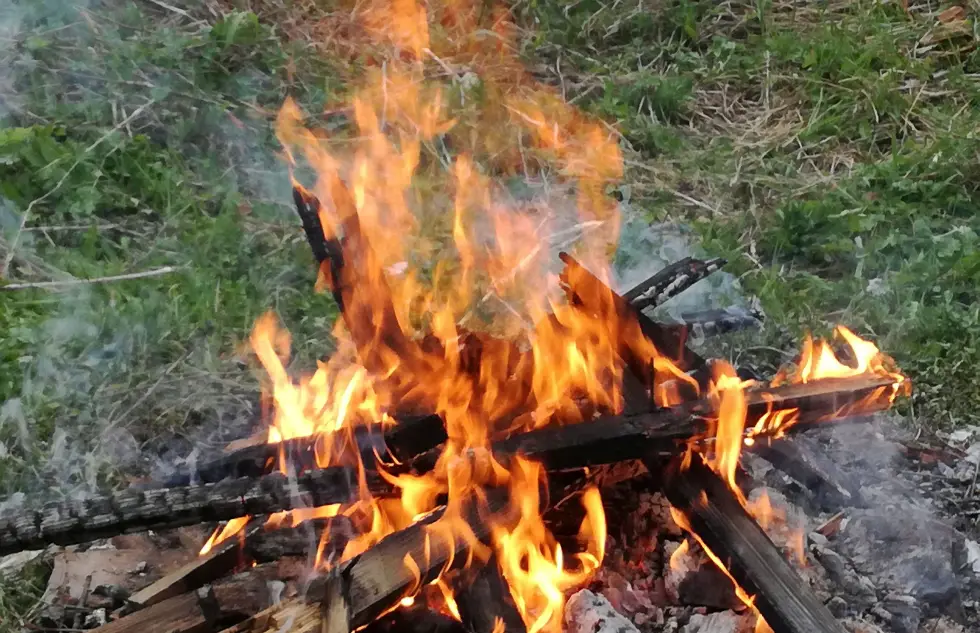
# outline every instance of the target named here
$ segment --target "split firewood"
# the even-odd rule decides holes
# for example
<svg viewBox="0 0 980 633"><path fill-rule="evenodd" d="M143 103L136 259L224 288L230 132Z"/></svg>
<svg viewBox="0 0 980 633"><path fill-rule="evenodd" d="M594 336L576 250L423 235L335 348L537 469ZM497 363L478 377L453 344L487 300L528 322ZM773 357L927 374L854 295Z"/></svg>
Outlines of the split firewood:
<svg viewBox="0 0 980 633"><path fill-rule="evenodd" d="M223 576L239 566L242 561L241 540L234 538L218 545L206 555L198 557L133 594L127 600L127 610L134 611L148 607L168 599L197 589Z"/></svg>
<svg viewBox="0 0 980 633"><path fill-rule="evenodd" d="M486 563L475 569L468 570L462 574L455 597L463 623L471 633L526 633L526 627L520 614L515 605L507 583L500 571L495 557L491 556Z"/></svg>
<svg viewBox="0 0 980 633"><path fill-rule="evenodd" d="M774 633L843 633L844 629L823 603L818 600L805 582L784 558L777 547L741 504L724 481L695 456L686 470L682 466L683 458L674 458L664 470L662 461L656 457L649 458L648 467L652 472L663 471L662 491L675 509L682 513L698 538L720 561L743 590L754 597L754 604Z"/></svg>
<svg viewBox="0 0 980 633"><path fill-rule="evenodd" d="M159 530L249 516L270 514L284 510L322 506L356 500L360 494L356 473L350 469L337 467L311 471L292 479L278 472L258 478L245 478L209 484L152 490L130 489L77 502L57 503L0 516L0 555L22 550L41 549L49 544L70 545L131 532ZM367 489L378 495L391 494L391 486L376 473L366 472Z"/></svg>
<svg viewBox="0 0 980 633"><path fill-rule="evenodd" d="M718 258L704 261L691 258L686 258L661 271L656 275L639 284L622 297L638 310L659 306L721 268L728 262L724 259Z"/></svg>
<svg viewBox="0 0 980 633"><path fill-rule="evenodd" d="M166 631L170 633L203 633L223 628L269 606L272 600L267 583L274 577L275 565L256 567L240 574L221 579L191 591L172 596L95 629L99 633L144 633L148 631Z"/></svg>
<svg viewBox="0 0 980 633"><path fill-rule="evenodd" d="M286 622L291 623L291 633L320 633L325 618L335 627L342 621L348 622L351 631L360 628L397 605L402 598L413 594L453 565L468 559L469 545L462 539L449 539L434 527L445 512L441 508L405 529L392 533L363 553L341 564L337 570L315 579L310 583L305 599L290 600L257 615L227 633L277 633ZM485 511L500 518L499 514L505 507L504 499L498 495L490 494ZM488 523L476 520L475 512L470 525L476 539L484 539L489 535ZM324 602L339 600L343 603L332 607ZM328 633L337 633L334 627ZM405 563L412 560L412 567Z"/></svg>

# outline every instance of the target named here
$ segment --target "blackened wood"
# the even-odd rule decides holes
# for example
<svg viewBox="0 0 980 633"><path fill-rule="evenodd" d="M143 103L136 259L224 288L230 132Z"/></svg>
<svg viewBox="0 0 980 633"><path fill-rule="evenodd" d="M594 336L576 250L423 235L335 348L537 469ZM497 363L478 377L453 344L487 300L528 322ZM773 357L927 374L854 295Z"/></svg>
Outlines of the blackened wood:
<svg viewBox="0 0 980 633"><path fill-rule="evenodd" d="M514 435L493 443L493 454L500 458L516 454L522 454L543 463L547 470L574 469L642 458L652 447L664 453L676 453L692 440L704 439L710 427L709 420L714 412L711 403L705 400L697 400L674 408L633 415L612 415L573 425L554 425ZM876 376L860 376L851 378L819 380L805 384L753 389L746 392L747 410L746 428L750 429L771 410L798 409L798 420L785 432L794 433L818 424L847 423L852 418L835 418L835 414L846 406L889 387L892 383L890 379ZM403 465L406 471L425 472L432 469L442 450L434 449ZM884 409L887 405L887 398L874 401Z"/></svg>
<svg viewBox="0 0 980 633"><path fill-rule="evenodd" d="M775 633L844 633L844 628L815 596L806 583L784 558L777 547L745 509L725 483L697 457L691 460L691 467L684 471L681 466L683 459L678 457L670 461L662 480L662 491L673 507L683 513L699 540L718 557L741 587L750 595L755 597L754 604ZM654 457L647 468L659 468L663 462Z"/></svg>
<svg viewBox="0 0 980 633"><path fill-rule="evenodd" d="M661 354L669 358L681 369L685 371L704 365L704 359L687 347L684 336L672 329L667 329L656 323L611 289L570 255L564 252L559 255L565 266L562 276L570 302L594 314L615 329L615 335L620 344L620 354L626 361L632 372L648 385L652 380L649 359L636 348L635 342L640 334L651 342Z"/></svg>
<svg viewBox="0 0 980 633"><path fill-rule="evenodd" d="M77 501L51 504L34 509L25 509L0 516L0 555L27 549L42 549L49 544L70 545L126 533L167 529L202 523L222 521L244 516L268 514L284 510L349 502L359 497L356 473L348 468L328 468L302 474L293 480L277 472L262 477L228 480L216 483L150 490L130 489ZM391 494L391 486L375 473L368 472L366 477L369 490L378 495Z"/></svg>
<svg viewBox="0 0 980 633"><path fill-rule="evenodd" d="M62 503L0 516L0 555L28 549L42 549L51 543L69 545L130 532L165 529L244 516L266 514L301 507L311 507L348 502L358 497L358 486L352 469L328 468L299 475L294 486L286 476L276 473L255 479L239 479L210 484L153 490L130 490L90 498L83 502ZM713 413L710 403L699 401L678 408L630 416L606 416L590 422L562 427L551 427L517 435L493 444L495 455L522 453L543 461L549 469L573 468L639 458L637 446L654 444L663 452L675 451L690 440L705 436L707 420ZM798 408L799 420L788 430L793 433L817 424L826 424L858 400L879 393L861 412L887 407L895 385L890 379L874 376L822 380L803 384L747 391L748 428L771 409ZM375 496L392 495L392 486L373 471L366 472L368 489ZM405 466L419 470L432 469L439 451L431 451Z"/></svg>
<svg viewBox="0 0 980 633"><path fill-rule="evenodd" d="M705 261L691 258L686 258L661 271L656 275L638 285L626 293L624 297L632 306L639 310L659 306L719 269L727 263L724 259L718 258Z"/></svg>
<svg viewBox="0 0 980 633"><path fill-rule="evenodd" d="M315 445L317 441L327 441L325 436L290 438L278 443L259 443L239 449L187 472L178 473L168 478L165 483L168 487L188 485L192 482L209 483L221 481L227 478L258 477L275 470L280 457L285 457L291 472L300 472L317 467ZM444 423L438 415L413 415L399 418L397 423L382 432L379 427L359 427L354 433L358 456L367 464L373 464L377 455L386 461L392 457L397 461L403 461L441 444L447 437ZM331 451L331 455L337 455L339 451Z"/></svg>
<svg viewBox="0 0 980 633"><path fill-rule="evenodd" d="M845 507L862 507L866 504L858 487L849 484L846 476L830 462L819 463L788 438L778 439L764 438L752 444L747 450L761 457L799 483L811 494L818 505L825 511L835 512Z"/></svg>
<svg viewBox="0 0 980 633"><path fill-rule="evenodd" d="M499 569L495 555L491 556L486 563L475 569L468 570L460 577L460 586L456 592L456 600L463 623L473 633L526 633L526 627L520 614L515 605L508 586ZM498 629L498 619L502 626Z"/></svg>
<svg viewBox="0 0 980 633"><path fill-rule="evenodd" d="M350 193L338 176L334 174L330 181L331 210L343 235L325 237L324 242L314 247L315 257L327 252L327 257L319 260L321 274L339 307L345 323L357 350L360 363L373 375L387 375L393 358L397 358L400 364L397 372L401 377L425 375L417 370L422 359L422 350L405 335L398 321L385 275L378 258L361 228L356 207ZM322 205L321 200L297 184L293 188L297 210L301 216L319 216ZM398 382L398 378L393 376L392 382Z"/></svg>

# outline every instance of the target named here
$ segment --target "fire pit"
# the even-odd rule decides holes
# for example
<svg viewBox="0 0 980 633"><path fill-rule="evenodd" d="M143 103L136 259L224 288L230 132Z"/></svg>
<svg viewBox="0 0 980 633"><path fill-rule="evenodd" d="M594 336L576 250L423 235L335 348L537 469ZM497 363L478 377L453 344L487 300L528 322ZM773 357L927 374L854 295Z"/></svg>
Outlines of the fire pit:
<svg viewBox="0 0 980 633"><path fill-rule="evenodd" d="M506 207L466 152L446 157L453 188L450 257L404 252L403 238L413 222L408 199L421 144L433 142L452 125L433 96L421 94L413 80L427 54L424 11L404 6L381 20L404 56L383 67L351 104L362 136L352 160L328 154L293 102L284 105L277 128L293 173L293 200L318 268L317 287L331 292L342 314L335 330L341 349L313 375L296 381L285 369L290 339L270 315L256 322L250 341L268 376L267 417L254 436L237 441L221 458L152 485L72 503L27 509L0 518L0 554L220 521L196 559L111 605L102 633L138 630L250 632L459 629L480 633L630 630L636 624L666 628L665 609L653 609L648 598L726 610L723 617L687 613L686 631L735 631L749 621L755 630L782 633L840 633L842 611L814 590L798 562L807 558L803 532L792 529L783 507L759 492L746 463L763 460L831 505L855 502L862 493L801 451L794 438L884 411L911 388L908 380L874 344L838 325L836 343L806 338L797 362L763 382L721 360L707 361L687 345L688 326L659 324L645 313L725 266L724 260L682 259L621 295L611 288L605 255L617 236L616 204L603 191L622 171L618 147L609 134L540 87L508 98L507 109L526 126L524 140L553 155L573 192L580 217L562 235L578 236L555 259L540 238L538 211ZM677 544L663 549L662 574L643 592L624 576L625 560L607 561L611 522L621 525L639 511L658 524L627 530L636 543L618 543L617 557L657 534L670 530ZM698 326L721 332L744 324L722 316ZM567 597L597 578L615 601L584 591ZM829 548L814 553L851 583ZM505 50L490 46L505 73L515 64ZM816 532L825 535L840 529L838 518ZM440 260L436 266L412 264L427 255ZM301 162L316 175L305 186Z"/></svg>

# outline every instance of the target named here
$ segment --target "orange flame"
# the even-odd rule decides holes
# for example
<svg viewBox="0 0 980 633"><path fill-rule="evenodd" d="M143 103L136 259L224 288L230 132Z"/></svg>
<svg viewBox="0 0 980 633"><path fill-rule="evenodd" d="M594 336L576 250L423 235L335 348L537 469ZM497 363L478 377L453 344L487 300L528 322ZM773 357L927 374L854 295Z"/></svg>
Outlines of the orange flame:
<svg viewBox="0 0 980 633"><path fill-rule="evenodd" d="M251 517L246 516L233 519L229 521L223 526L219 527L215 531L202 547L198 556L204 556L208 554L218 545L242 531L249 521Z"/></svg>

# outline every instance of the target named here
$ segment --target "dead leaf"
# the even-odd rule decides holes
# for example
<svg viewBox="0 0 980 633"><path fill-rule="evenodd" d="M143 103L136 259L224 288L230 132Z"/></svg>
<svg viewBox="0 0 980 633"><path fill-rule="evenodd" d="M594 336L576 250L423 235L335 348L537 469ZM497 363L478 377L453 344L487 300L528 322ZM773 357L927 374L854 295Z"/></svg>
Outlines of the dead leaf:
<svg viewBox="0 0 980 633"><path fill-rule="evenodd" d="M964 20L966 16L965 10L960 6L955 5L948 8L939 14L938 20L944 24L960 20Z"/></svg>

